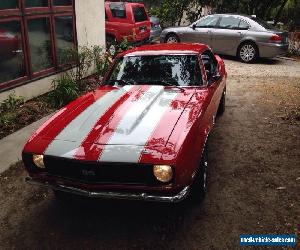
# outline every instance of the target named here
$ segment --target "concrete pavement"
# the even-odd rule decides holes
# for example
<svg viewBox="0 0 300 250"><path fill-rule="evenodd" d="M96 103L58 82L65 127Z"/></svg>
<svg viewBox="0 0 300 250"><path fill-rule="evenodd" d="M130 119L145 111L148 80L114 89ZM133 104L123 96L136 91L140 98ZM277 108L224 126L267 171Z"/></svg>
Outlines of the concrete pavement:
<svg viewBox="0 0 300 250"><path fill-rule="evenodd" d="M0 140L0 174L7 170L12 164L14 164L20 160L21 160L21 153L24 146L26 142L34 131L51 116L54 114L52 114L48 116L43 118L20 130Z"/></svg>

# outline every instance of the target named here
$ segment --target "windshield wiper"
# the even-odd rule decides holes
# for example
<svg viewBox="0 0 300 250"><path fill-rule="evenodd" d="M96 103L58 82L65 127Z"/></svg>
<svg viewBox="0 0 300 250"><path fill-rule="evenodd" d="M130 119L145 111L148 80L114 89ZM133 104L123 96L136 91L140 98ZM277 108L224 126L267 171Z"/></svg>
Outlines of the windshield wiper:
<svg viewBox="0 0 300 250"><path fill-rule="evenodd" d="M111 79L107 82L110 86L111 84L115 84L115 83L121 86L130 85L135 85L136 83L132 80L124 81L126 80L118 79L120 80L116 79Z"/></svg>
<svg viewBox="0 0 300 250"><path fill-rule="evenodd" d="M179 89L183 91L185 91L185 90L184 88L177 85L175 85L170 82L169 82L162 80L153 80L149 82L160 83L165 86L168 86Z"/></svg>

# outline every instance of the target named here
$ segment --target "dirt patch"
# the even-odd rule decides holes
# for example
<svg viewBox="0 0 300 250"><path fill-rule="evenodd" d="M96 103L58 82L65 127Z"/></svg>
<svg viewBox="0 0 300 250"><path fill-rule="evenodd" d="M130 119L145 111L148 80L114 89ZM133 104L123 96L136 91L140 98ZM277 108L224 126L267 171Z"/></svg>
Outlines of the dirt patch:
<svg viewBox="0 0 300 250"><path fill-rule="evenodd" d="M299 238L300 200L300 152L300 123L294 116L288 117L299 105L299 78L273 78L230 76L228 80L226 110L223 116L218 118L209 143L209 187L206 199L199 206L176 207L160 204L118 201L72 200L67 204L58 203L51 191L37 187L33 187L24 183L25 171L20 163L0 176L0 249L163 249L239 249L239 234L297 234ZM249 247L244 249L258 249Z"/></svg>
<svg viewBox="0 0 300 250"><path fill-rule="evenodd" d="M44 95L28 101L23 104L18 106L14 109L11 109L1 113L0 128L0 139L1 139L10 134L48 115L52 113L55 109L48 103L46 94Z"/></svg>

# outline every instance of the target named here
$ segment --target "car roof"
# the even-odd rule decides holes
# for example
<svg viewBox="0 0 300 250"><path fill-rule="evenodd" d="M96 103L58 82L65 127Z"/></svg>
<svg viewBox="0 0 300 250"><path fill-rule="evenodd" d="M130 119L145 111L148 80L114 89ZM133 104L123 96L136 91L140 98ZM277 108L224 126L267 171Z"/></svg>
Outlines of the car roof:
<svg viewBox="0 0 300 250"><path fill-rule="evenodd" d="M144 4L139 2L129 2L115 1L105 1L105 5L106 3L107 5L112 3L117 4L124 4L134 6L144 6Z"/></svg>
<svg viewBox="0 0 300 250"><path fill-rule="evenodd" d="M218 14L212 14L210 15L223 16L237 16L251 18L251 16L249 15L237 13L220 13Z"/></svg>
<svg viewBox="0 0 300 250"><path fill-rule="evenodd" d="M209 49L207 45L195 43L193 44L181 43L178 43L174 44L164 44L146 45L134 48L126 51L120 54L118 57L127 56L132 56L151 55L161 55L182 54L198 54L204 52L204 51Z"/></svg>

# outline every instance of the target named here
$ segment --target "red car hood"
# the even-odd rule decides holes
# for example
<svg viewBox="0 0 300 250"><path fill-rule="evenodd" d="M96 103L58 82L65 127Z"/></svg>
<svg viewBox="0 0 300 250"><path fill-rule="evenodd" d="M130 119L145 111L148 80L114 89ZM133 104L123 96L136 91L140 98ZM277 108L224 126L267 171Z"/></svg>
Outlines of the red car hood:
<svg viewBox="0 0 300 250"><path fill-rule="evenodd" d="M96 160L102 158L103 161L114 160L113 158L121 154L138 156L145 147L158 145L165 146L178 120L196 91L192 88L183 89L159 86L125 86L121 88L109 87L105 86L76 100L61 110L33 135L25 147L24 151L62 157L75 158L87 160ZM133 161L129 159L123 160L121 161Z"/></svg>

